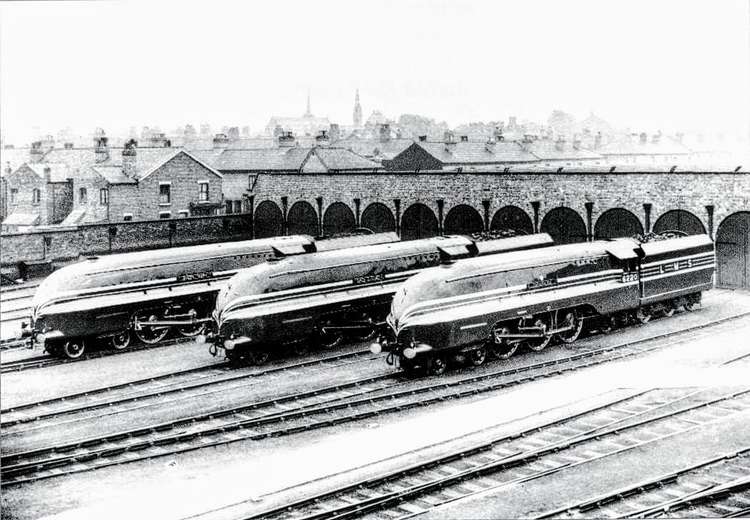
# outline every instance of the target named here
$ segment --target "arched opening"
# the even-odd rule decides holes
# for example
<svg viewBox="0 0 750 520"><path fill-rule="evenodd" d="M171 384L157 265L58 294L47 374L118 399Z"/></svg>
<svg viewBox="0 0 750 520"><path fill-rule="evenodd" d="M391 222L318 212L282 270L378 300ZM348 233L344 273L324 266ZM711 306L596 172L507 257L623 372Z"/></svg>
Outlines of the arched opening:
<svg viewBox="0 0 750 520"><path fill-rule="evenodd" d="M662 233L668 231L681 231L689 235L702 234L706 233L705 227L697 216L685 210L672 210L666 212L657 219L653 227L653 233Z"/></svg>
<svg viewBox="0 0 750 520"><path fill-rule="evenodd" d="M594 239L605 239L623 237L633 237L643 233L643 227L637 217L631 212L622 208L614 208L606 211L599 216L594 227Z"/></svg>
<svg viewBox="0 0 750 520"><path fill-rule="evenodd" d="M718 227L716 238L717 285L721 287L736 288L750 288L750 212L745 211L731 214Z"/></svg>
<svg viewBox="0 0 750 520"><path fill-rule="evenodd" d="M540 230L547 233L551 236L555 243L560 244L580 242L586 241L586 228L583 220L578 213L571 209L566 207L559 207L551 210L546 214L541 223Z"/></svg>
<svg viewBox="0 0 750 520"><path fill-rule="evenodd" d="M401 218L401 240L411 240L436 236L438 233L438 221L431 209L425 205L420 203L416 203L408 207Z"/></svg>
<svg viewBox="0 0 750 520"><path fill-rule="evenodd" d="M282 212L276 203L267 200L260 203L257 207L254 214L254 222L255 238L264 238L282 235L283 223L283 216Z"/></svg>
<svg viewBox="0 0 750 520"><path fill-rule="evenodd" d="M478 212L469 205L462 204L454 207L447 213L444 223L444 230L445 234L452 234L467 235L483 231L483 223L482 218Z"/></svg>
<svg viewBox="0 0 750 520"><path fill-rule="evenodd" d="M318 233L318 219L316 211L311 204L305 201L298 201L293 204L290 209L287 216L288 234L292 235L299 234L306 234L315 237Z"/></svg>
<svg viewBox="0 0 750 520"><path fill-rule="evenodd" d="M334 202L325 211L323 219L323 234L327 236L342 233L349 233L354 231L356 226L354 214L350 208L345 204L341 202Z"/></svg>
<svg viewBox="0 0 750 520"><path fill-rule="evenodd" d="M395 220L393 215L389 208L384 204L376 202L369 205L362 214L361 219L361 226L370 230L376 233L385 232L390 232L395 230Z"/></svg>
<svg viewBox="0 0 750 520"><path fill-rule="evenodd" d="M533 224L531 219L526 212L515 206L507 206L498 210L494 215L491 221L490 228L492 230L514 231L518 234L533 234Z"/></svg>

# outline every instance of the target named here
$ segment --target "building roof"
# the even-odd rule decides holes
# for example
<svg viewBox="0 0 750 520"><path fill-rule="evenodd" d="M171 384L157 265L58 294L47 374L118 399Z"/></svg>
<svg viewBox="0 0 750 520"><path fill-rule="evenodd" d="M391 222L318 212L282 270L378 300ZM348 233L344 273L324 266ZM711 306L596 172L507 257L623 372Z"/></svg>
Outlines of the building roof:
<svg viewBox="0 0 750 520"><path fill-rule="evenodd" d="M490 145L484 142L470 141L461 141L448 145L444 142L419 141L414 144L422 148L436 159L446 165L507 163L520 162L529 162L538 161L537 157L523 149L518 142L500 141Z"/></svg>
<svg viewBox="0 0 750 520"><path fill-rule="evenodd" d="M232 149L224 150L215 160L212 166L219 171L299 171L310 151L310 148L292 147L285 148L261 149L236 150Z"/></svg>
<svg viewBox="0 0 750 520"><path fill-rule="evenodd" d="M10 148L6 149L0 149L0 176L5 176L7 167L10 166L11 172L14 171L22 165L30 160L30 148Z"/></svg>
<svg viewBox="0 0 750 520"><path fill-rule="evenodd" d="M382 140L378 138L360 138L355 136L351 136L333 143L334 146L348 149L364 157L378 160L391 159L410 146L414 141L413 139L401 138L393 138L386 140Z"/></svg>
<svg viewBox="0 0 750 520"><path fill-rule="evenodd" d="M380 164L365 158L347 149L335 147L317 147L312 149L312 154L318 157L328 171L373 170L383 168Z"/></svg>
<svg viewBox="0 0 750 520"><path fill-rule="evenodd" d="M123 173L122 166L115 166L97 165L90 168L103 178L110 184L134 184L136 183L135 179L129 177Z"/></svg>
<svg viewBox="0 0 750 520"><path fill-rule="evenodd" d="M614 141L603 146L596 151L603 155L684 155L690 152L688 148L673 139L664 136L656 142L650 141L643 143L637 139L625 138Z"/></svg>
<svg viewBox="0 0 750 520"><path fill-rule="evenodd" d="M559 144L551 140L545 139L541 139L526 143L522 143L523 148L537 157L542 160L581 160L604 159L601 155L589 150L580 147L576 150L570 142L564 142Z"/></svg>
<svg viewBox="0 0 750 520"><path fill-rule="evenodd" d="M48 167L50 170L50 182L54 183L67 182L72 177L71 172L67 165L63 163L54 163L44 162L42 163L27 163L26 165L31 169L42 179L44 179L44 170Z"/></svg>
<svg viewBox="0 0 750 520"><path fill-rule="evenodd" d="M30 226L37 225L40 218L38 214L18 213L13 213L9 215L3 220L2 225L17 226Z"/></svg>
<svg viewBox="0 0 750 520"><path fill-rule="evenodd" d="M150 158L155 160L145 171L137 170L137 178L142 179L147 177L156 171L162 166L168 162L181 155L185 155L195 161L215 175L220 178L224 176L212 166L184 149L167 148L161 150L168 150L170 153L164 155L157 158L153 156ZM138 152L135 156L139 159ZM138 166L140 169L140 162Z"/></svg>

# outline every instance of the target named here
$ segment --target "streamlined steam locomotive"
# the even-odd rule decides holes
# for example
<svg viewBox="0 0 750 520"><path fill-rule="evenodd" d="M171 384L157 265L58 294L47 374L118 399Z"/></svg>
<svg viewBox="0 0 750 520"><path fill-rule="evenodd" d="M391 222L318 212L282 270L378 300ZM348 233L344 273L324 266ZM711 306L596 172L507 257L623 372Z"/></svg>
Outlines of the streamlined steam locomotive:
<svg viewBox="0 0 750 520"><path fill-rule="evenodd" d="M405 371L420 369L433 374L443 374L450 358L462 358L476 365L482 364L488 354L507 359L522 345L536 351L542 350L554 339L569 343L577 339L587 321L596 320L603 329L633 320L645 323L655 314L670 316L678 307L691 311L699 305L702 291L712 288L715 262L713 241L705 234L650 242L622 239L559 246L521 253L512 253L468 260L451 265L427 270L409 279L396 292L387 321L390 330L370 347L373 352L389 351L388 363L398 362Z"/></svg>
<svg viewBox="0 0 750 520"><path fill-rule="evenodd" d="M214 313L215 329L207 338L212 344L210 350L215 356L221 348L229 359L245 358L254 364L264 363L275 348L291 345L297 351L306 349L311 343L330 348L342 341L345 335L364 340L372 337L385 318L393 294L404 281L424 269L458 259L551 246L553 242L547 233L484 241L477 241L461 236L439 237L319 253L265 263L243 271L234 276L220 292Z"/></svg>
<svg viewBox="0 0 750 520"><path fill-rule="evenodd" d="M398 241L396 233L382 233L318 240L303 235L185 247L110 255L98 258L90 258L62 268L47 277L37 288L33 301L30 327L25 331L32 344L40 342L50 354L75 359L81 357L88 345L98 341L118 350L128 348L132 334L146 344L157 344L173 329L180 335L189 337L199 335L204 329L218 292L227 280L240 270L268 260L293 255Z"/></svg>

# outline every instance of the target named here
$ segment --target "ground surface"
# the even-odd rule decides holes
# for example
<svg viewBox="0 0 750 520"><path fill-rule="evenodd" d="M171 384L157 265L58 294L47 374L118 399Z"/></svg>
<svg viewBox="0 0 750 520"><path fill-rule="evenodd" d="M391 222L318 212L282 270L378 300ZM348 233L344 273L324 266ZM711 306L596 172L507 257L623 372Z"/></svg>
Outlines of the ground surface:
<svg viewBox="0 0 750 520"><path fill-rule="evenodd" d="M373 475L504 432L512 433L652 387L701 386L739 387L747 384L747 362L721 364L750 352L750 318L744 317L717 334L688 336L679 344L642 357L607 364L474 397L283 438L241 442L2 489L2 518L183 518L216 509L230 519L235 511L260 511L366 475ZM599 467L582 475L570 472L542 485L498 489L433 510L428 516L438 518L516 517L565 504L575 493L596 494L597 488L615 487L649 472L660 473L672 465L682 466L694 458L750 444L750 432L744 427L750 418L745 417L680 441L680 451L673 445L645 450L628 460L602 461ZM183 344L2 376L1 398L3 408L44 398L220 361L209 356L204 345ZM646 337L750 310L750 292L714 291L707 294L701 312L686 313L590 340L603 344ZM558 345L540 354L524 354L508 361L509 365L562 356L566 348ZM243 392L246 399L284 389L247 387ZM382 371L382 358L357 371Z"/></svg>

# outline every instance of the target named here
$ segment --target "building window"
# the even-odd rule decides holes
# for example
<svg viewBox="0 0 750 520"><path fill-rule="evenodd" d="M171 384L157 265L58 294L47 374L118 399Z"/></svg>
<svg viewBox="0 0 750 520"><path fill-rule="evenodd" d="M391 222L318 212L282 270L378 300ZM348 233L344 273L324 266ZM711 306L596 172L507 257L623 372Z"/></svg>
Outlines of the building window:
<svg viewBox="0 0 750 520"><path fill-rule="evenodd" d="M187 218L189 215L189 210L180 210L179 213L179 217L183 218Z"/></svg>
<svg viewBox="0 0 750 520"><path fill-rule="evenodd" d="M99 194L100 192L100 204L103 205L107 205L109 202L109 192L107 188L101 188Z"/></svg>
<svg viewBox="0 0 750 520"><path fill-rule="evenodd" d="M14 188L13 187L10 191L10 202L11 204L15 204L17 199L18 189Z"/></svg>
<svg viewBox="0 0 750 520"><path fill-rule="evenodd" d="M208 181L199 181L199 202L209 202L209 185Z"/></svg>
<svg viewBox="0 0 750 520"><path fill-rule="evenodd" d="M226 214L230 214L233 213L233 201L229 200L226 200Z"/></svg>
<svg viewBox="0 0 750 520"><path fill-rule="evenodd" d="M240 200L236 200L238 201L234 201L234 213L242 213L242 201Z"/></svg>
<svg viewBox="0 0 750 520"><path fill-rule="evenodd" d="M171 217L171 212L167 211L161 211L163 212L159 212L159 219L170 219Z"/></svg>
<svg viewBox="0 0 750 520"><path fill-rule="evenodd" d="M41 200L41 190L37 188L34 188L32 192L32 203L35 204L39 204Z"/></svg>
<svg viewBox="0 0 750 520"><path fill-rule="evenodd" d="M123 216L123 220L126 221L132 221L133 219L133 214L131 213L124 213Z"/></svg>
<svg viewBox="0 0 750 520"><path fill-rule="evenodd" d="M83 204L87 203L87 189L83 187L79 189L79 202Z"/></svg>
<svg viewBox="0 0 750 520"><path fill-rule="evenodd" d="M167 183L160 183L159 188L159 203L165 205L171 204L171 185Z"/></svg>

